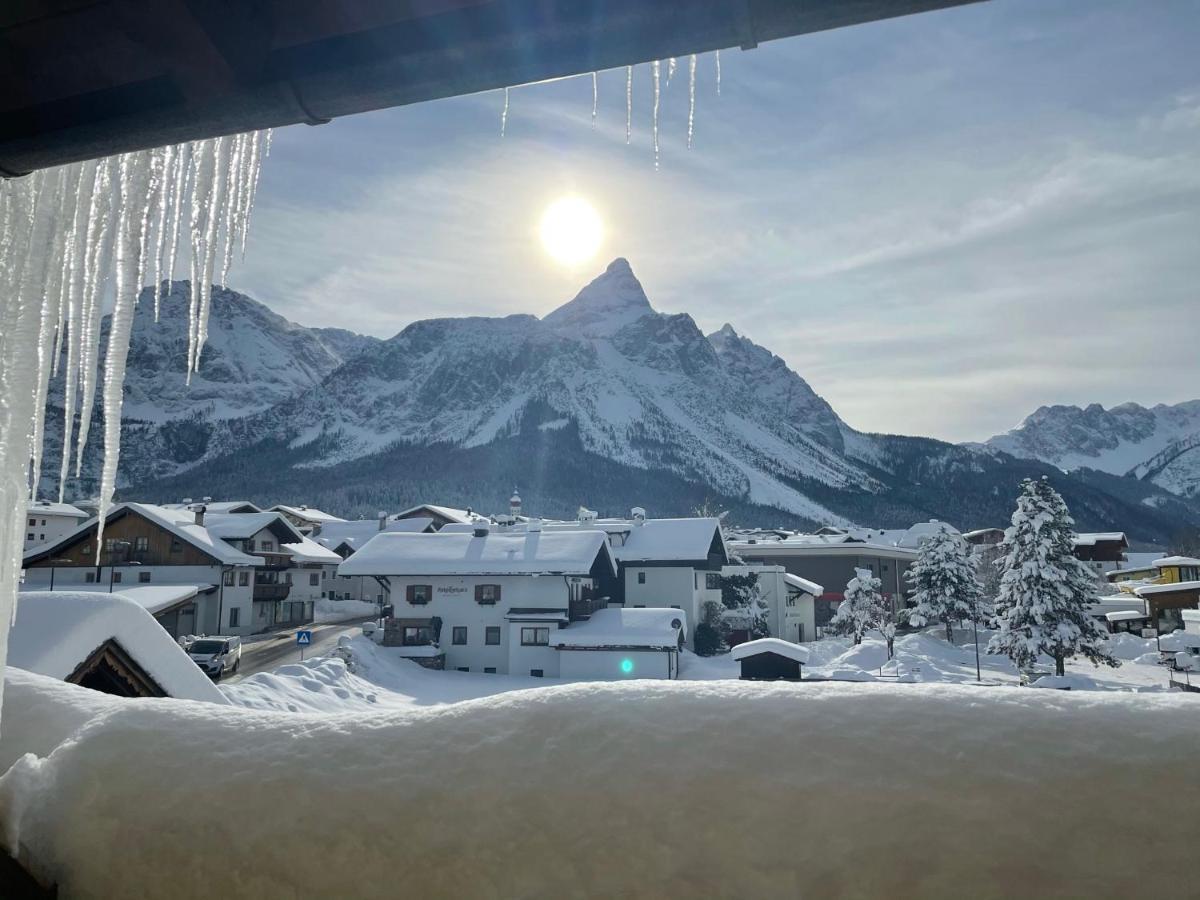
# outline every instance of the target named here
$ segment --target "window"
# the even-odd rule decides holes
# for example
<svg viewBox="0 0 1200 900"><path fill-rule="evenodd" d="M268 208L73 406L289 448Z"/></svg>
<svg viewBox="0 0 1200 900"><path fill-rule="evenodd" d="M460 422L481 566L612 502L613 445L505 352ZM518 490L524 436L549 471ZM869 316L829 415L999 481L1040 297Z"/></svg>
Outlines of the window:
<svg viewBox="0 0 1200 900"><path fill-rule="evenodd" d="M122 583L123 572L113 570L112 575L112 583Z"/></svg>
<svg viewBox="0 0 1200 900"><path fill-rule="evenodd" d="M85 574L85 583L96 583L96 574L97 573L90 571Z"/></svg>
<svg viewBox="0 0 1200 900"><path fill-rule="evenodd" d="M29 541L34 541L35 537L34 533L27 533L27 538L25 538Z"/></svg>
<svg viewBox="0 0 1200 900"><path fill-rule="evenodd" d="M644 585L646 582L646 571L639 571L637 574L637 583L640 585Z"/></svg>
<svg viewBox="0 0 1200 900"><path fill-rule="evenodd" d="M432 631L430 627L422 625L423 626L404 626L402 634L402 642L404 646L424 646L432 643Z"/></svg>
<svg viewBox="0 0 1200 900"><path fill-rule="evenodd" d="M529 674L533 677L544 677L544 669L531 669Z"/></svg>
<svg viewBox="0 0 1200 900"><path fill-rule="evenodd" d="M37 522L35 518L30 518L28 521L28 526L31 527L36 527Z"/></svg>
<svg viewBox="0 0 1200 900"><path fill-rule="evenodd" d="M253 552L255 549L255 541L252 539L246 539L244 546L244 550L247 552Z"/></svg>
<svg viewBox="0 0 1200 900"><path fill-rule="evenodd" d="M144 552L149 550L149 538L146 536L139 536L134 538L134 551Z"/></svg>
<svg viewBox="0 0 1200 900"><path fill-rule="evenodd" d="M498 626L486 626L485 633L485 645L499 645L501 642L501 628Z"/></svg>
<svg viewBox="0 0 1200 900"><path fill-rule="evenodd" d="M317 573L313 572L314 573L310 573L309 580L310 586L319 586L320 579Z"/></svg>
<svg viewBox="0 0 1200 900"><path fill-rule="evenodd" d="M471 668L467 667L457 667L457 671L462 672L469 672Z"/></svg>
<svg viewBox="0 0 1200 900"><path fill-rule="evenodd" d="M106 538L104 541L104 551L110 553L114 552L116 545L116 538Z"/></svg>
<svg viewBox="0 0 1200 900"><path fill-rule="evenodd" d="M81 548L81 552L84 556L91 554L92 550L91 545L85 545Z"/></svg>
<svg viewBox="0 0 1200 900"><path fill-rule="evenodd" d="M410 604L425 604L430 601L432 592L432 585L417 584L406 586L406 598Z"/></svg>
<svg viewBox="0 0 1200 900"><path fill-rule="evenodd" d="M47 523L47 519L43 518L40 523L42 527L45 527Z"/></svg>
<svg viewBox="0 0 1200 900"><path fill-rule="evenodd" d="M223 581L223 585L232 587L235 583L235 574L232 570L224 571Z"/></svg>
<svg viewBox="0 0 1200 900"><path fill-rule="evenodd" d="M41 541L45 541L45 534L43 533L39 535L39 540Z"/></svg>
<svg viewBox="0 0 1200 900"><path fill-rule="evenodd" d="M549 633L550 629L547 627L522 627L521 632L521 644L524 646L547 646L549 642Z"/></svg>
<svg viewBox="0 0 1200 900"><path fill-rule="evenodd" d="M706 589L713 590L718 590L721 588L720 577L719 573L708 572L705 577L705 583Z"/></svg>
<svg viewBox="0 0 1200 900"><path fill-rule="evenodd" d="M500 600L501 590L500 585L494 584L481 584L475 586L475 598L477 602L487 604L494 604Z"/></svg>
<svg viewBox="0 0 1200 900"><path fill-rule="evenodd" d="M323 569L321 571L321 579L324 581L327 575L327 571Z"/></svg>
<svg viewBox="0 0 1200 900"><path fill-rule="evenodd" d="M138 579L139 583L147 583L151 582L151 572L145 571L140 571L138 574Z"/></svg>
<svg viewBox="0 0 1200 900"><path fill-rule="evenodd" d="M183 548L182 542L177 538L172 538L170 548L170 552L175 553L182 552Z"/></svg>
<svg viewBox="0 0 1200 900"><path fill-rule="evenodd" d="M230 628L239 626L240 618L240 608L231 608L229 612L229 624Z"/></svg>
<svg viewBox="0 0 1200 900"><path fill-rule="evenodd" d="M287 572L285 575L285 583L289 584L289 585L293 583L293 577L291 572Z"/></svg>
<svg viewBox="0 0 1200 900"><path fill-rule="evenodd" d="M248 570L241 570L238 575L238 580L239 586L248 586L250 583L250 574Z"/></svg>
<svg viewBox="0 0 1200 900"><path fill-rule="evenodd" d="M261 542L261 551L274 551L274 542L272 541L265 540Z"/></svg>
<svg viewBox="0 0 1200 900"><path fill-rule="evenodd" d="M484 667L483 671L486 674L496 674L497 670L496 667Z"/></svg>
<svg viewBox="0 0 1200 900"><path fill-rule="evenodd" d="M454 626L452 629L452 644L457 645L466 645L468 637L468 630L466 626Z"/></svg>

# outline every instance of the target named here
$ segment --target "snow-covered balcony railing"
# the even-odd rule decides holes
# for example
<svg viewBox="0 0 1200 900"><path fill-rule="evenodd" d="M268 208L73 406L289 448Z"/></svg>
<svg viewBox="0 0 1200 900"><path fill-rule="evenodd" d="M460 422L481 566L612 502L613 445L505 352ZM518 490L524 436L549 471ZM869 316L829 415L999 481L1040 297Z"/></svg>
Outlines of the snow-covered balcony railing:
<svg viewBox="0 0 1200 900"><path fill-rule="evenodd" d="M569 601L568 615L571 622L590 618L594 613L607 607L608 603L608 597L588 598Z"/></svg>

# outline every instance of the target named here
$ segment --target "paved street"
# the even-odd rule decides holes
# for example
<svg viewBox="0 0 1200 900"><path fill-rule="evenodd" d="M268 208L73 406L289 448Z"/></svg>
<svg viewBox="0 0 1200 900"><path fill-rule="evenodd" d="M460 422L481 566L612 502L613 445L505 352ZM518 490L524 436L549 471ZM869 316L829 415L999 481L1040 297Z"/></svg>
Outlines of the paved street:
<svg viewBox="0 0 1200 900"><path fill-rule="evenodd" d="M328 655L336 647L338 638L344 634L351 635L361 633L361 624L374 618L369 616L344 622L297 626L273 637L244 644L241 662L237 675L227 675L221 683L235 683L246 676L265 671L270 671L282 665L300 661L300 649L296 643L296 631L303 629L312 630L312 644L304 648L304 659L310 659L316 656Z"/></svg>

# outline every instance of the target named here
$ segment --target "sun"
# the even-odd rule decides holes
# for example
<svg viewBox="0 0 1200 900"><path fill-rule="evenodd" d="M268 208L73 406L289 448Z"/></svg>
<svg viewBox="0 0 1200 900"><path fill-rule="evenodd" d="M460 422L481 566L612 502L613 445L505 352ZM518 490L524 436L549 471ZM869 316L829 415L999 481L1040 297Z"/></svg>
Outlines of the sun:
<svg viewBox="0 0 1200 900"><path fill-rule="evenodd" d="M588 201L578 196L565 196L552 203L543 214L540 226L540 235L543 246L549 256L562 265L575 266L588 261L596 254L604 238L604 226L598 213Z"/></svg>

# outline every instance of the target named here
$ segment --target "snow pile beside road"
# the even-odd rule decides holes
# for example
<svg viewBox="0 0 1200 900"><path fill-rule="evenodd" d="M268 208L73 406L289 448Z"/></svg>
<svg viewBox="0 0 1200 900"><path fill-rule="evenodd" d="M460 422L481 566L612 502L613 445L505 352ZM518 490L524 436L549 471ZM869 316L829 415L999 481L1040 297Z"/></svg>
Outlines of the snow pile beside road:
<svg viewBox="0 0 1200 900"><path fill-rule="evenodd" d="M343 600L337 601L326 599L319 599L314 602L314 622L318 624L347 621L372 616L377 616L380 608L378 604L366 601L356 600Z"/></svg>
<svg viewBox="0 0 1200 900"><path fill-rule="evenodd" d="M1017 690L986 690L950 685L642 681L551 686L438 708L346 716L285 715L183 701L97 701L97 714L47 758L23 757L0 781L0 834L67 897L325 897L445 896L948 896L1177 896L1179 863L1193 852L1194 834L1161 823L1191 820L1200 719L1187 696ZM1115 821L1129 866L1099 864L1097 854L1113 846ZM43 702L75 704L70 688L48 685ZM215 869L218 879L182 875Z"/></svg>

